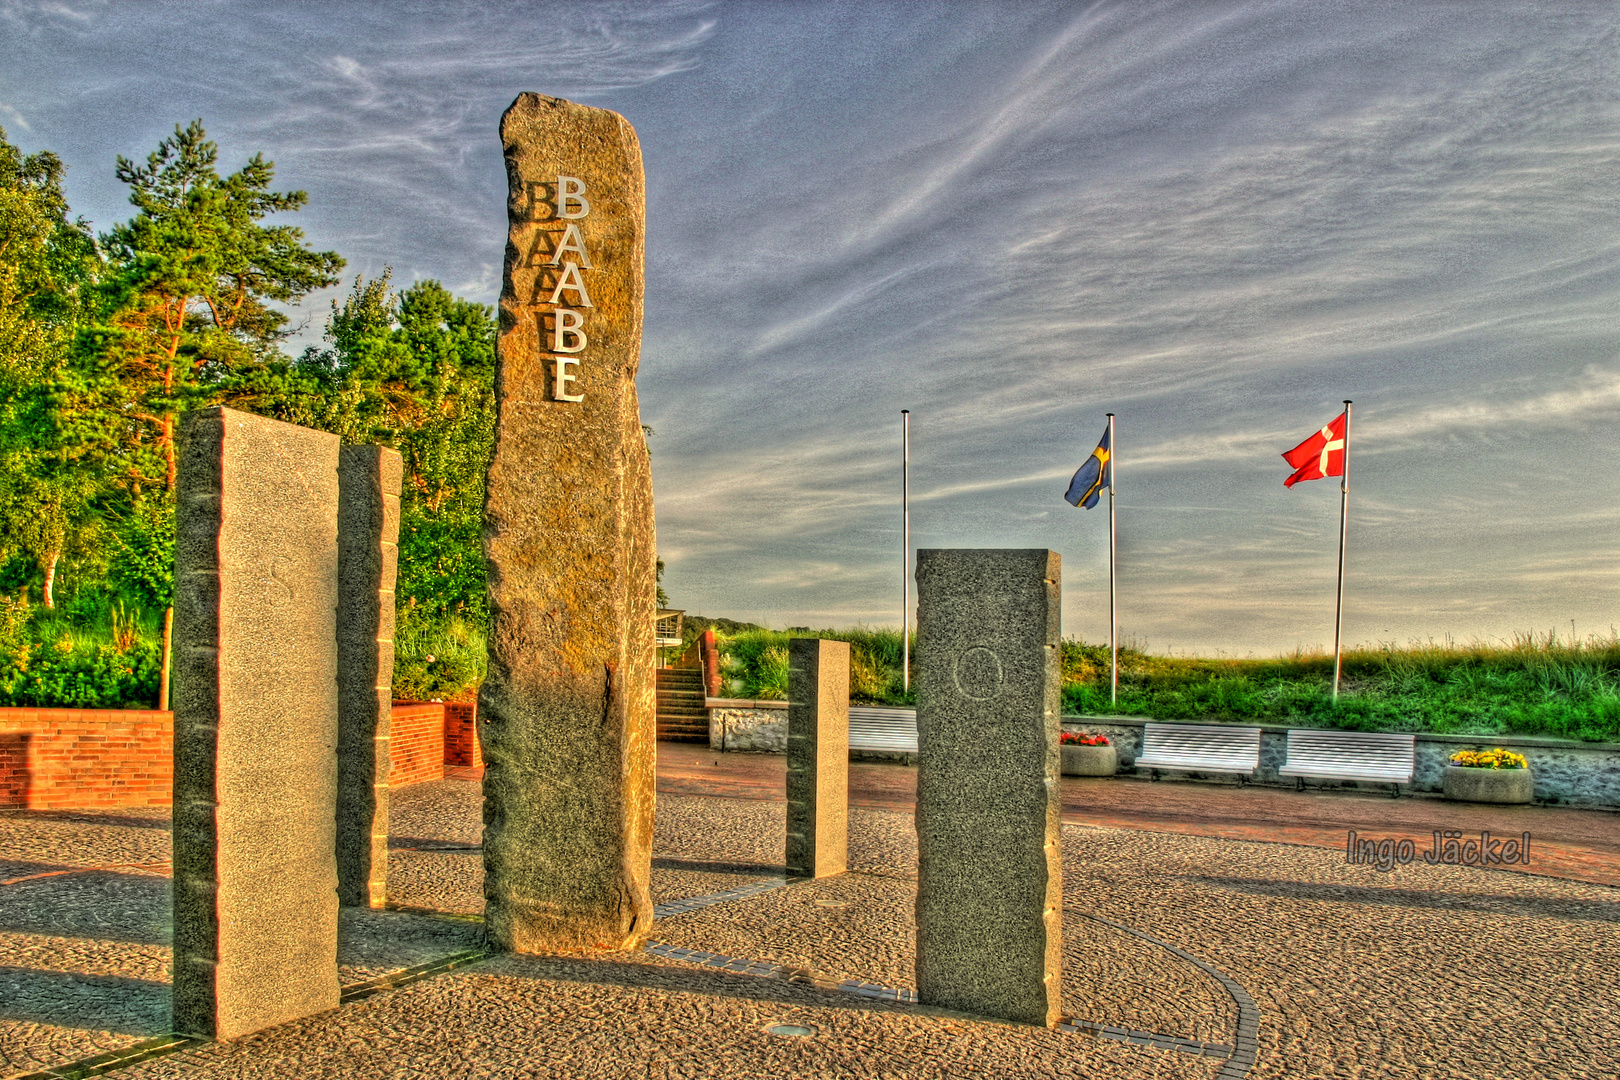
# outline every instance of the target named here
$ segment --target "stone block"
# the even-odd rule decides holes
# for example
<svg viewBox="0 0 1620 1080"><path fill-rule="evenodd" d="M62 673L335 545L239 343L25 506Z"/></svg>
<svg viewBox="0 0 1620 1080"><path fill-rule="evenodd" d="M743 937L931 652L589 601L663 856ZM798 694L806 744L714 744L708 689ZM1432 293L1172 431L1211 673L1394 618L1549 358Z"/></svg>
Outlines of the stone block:
<svg viewBox="0 0 1620 1080"><path fill-rule="evenodd" d="M789 692L786 779L787 815L786 865L789 876L815 878L838 875L847 870L850 648L848 642L796 637L789 642Z"/></svg>
<svg viewBox="0 0 1620 1080"><path fill-rule="evenodd" d="M337 665L339 702L336 846L339 897L341 905L382 907L386 902L390 723L394 653L395 587L403 460L396 451L378 445L342 446L339 459Z"/></svg>
<svg viewBox="0 0 1620 1080"><path fill-rule="evenodd" d="M923 550L917 551L918 621L916 655L919 743L916 813L919 854L916 979L919 1000L929 1005L1050 1027L1060 1017L1062 888L1058 798L1060 707L1059 555L1047 550Z"/></svg>
<svg viewBox="0 0 1620 1080"><path fill-rule="evenodd" d="M655 715L654 678L655 563L651 472L635 387L641 334L644 246L644 183L639 145L631 126L616 113L525 93L505 112L500 126L510 187L509 221L496 374L498 421L487 486L485 531L491 600L490 665L477 710L484 754L486 934L497 947L525 953L579 947L633 948L645 940L653 922L649 883L654 804Z"/></svg>
<svg viewBox="0 0 1620 1080"><path fill-rule="evenodd" d="M339 440L331 435L219 407L185 415L180 428L175 551L175 767L173 820L174 1030L229 1039L338 1005L335 829L337 714L336 636L338 472Z"/></svg>

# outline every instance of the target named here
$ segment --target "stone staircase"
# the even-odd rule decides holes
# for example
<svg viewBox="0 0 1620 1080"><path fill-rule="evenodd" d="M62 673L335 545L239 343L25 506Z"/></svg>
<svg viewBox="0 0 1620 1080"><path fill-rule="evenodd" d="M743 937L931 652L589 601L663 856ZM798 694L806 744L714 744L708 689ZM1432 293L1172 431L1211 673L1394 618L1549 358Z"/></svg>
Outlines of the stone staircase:
<svg viewBox="0 0 1620 1080"><path fill-rule="evenodd" d="M708 713L706 708L702 669L694 666L656 669L656 721L657 739L661 741L709 743Z"/></svg>

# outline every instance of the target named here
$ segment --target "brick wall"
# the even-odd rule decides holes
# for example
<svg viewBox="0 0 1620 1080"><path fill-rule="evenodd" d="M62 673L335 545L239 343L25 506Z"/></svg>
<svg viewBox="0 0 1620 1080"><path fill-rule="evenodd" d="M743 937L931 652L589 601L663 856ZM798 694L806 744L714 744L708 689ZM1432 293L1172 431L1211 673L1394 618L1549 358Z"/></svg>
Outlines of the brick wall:
<svg viewBox="0 0 1620 1080"><path fill-rule="evenodd" d="M446 761L445 707L442 703L394 702L392 708L389 740L391 769L388 782L391 788L443 778Z"/></svg>
<svg viewBox="0 0 1620 1080"><path fill-rule="evenodd" d="M444 758L446 767L482 767L481 747L476 733L476 703L446 703L444 723Z"/></svg>
<svg viewBox="0 0 1620 1080"><path fill-rule="evenodd" d="M0 807L36 809L90 809L169 805L172 797L173 713L153 710L93 710L0 708Z"/></svg>
<svg viewBox="0 0 1620 1080"><path fill-rule="evenodd" d="M49 809L106 809L142 806L167 806L172 802L173 713L153 710L101 710L0 708L0 808ZM391 788L442 778L446 767L482 766L475 728L475 704L394 703L390 740Z"/></svg>

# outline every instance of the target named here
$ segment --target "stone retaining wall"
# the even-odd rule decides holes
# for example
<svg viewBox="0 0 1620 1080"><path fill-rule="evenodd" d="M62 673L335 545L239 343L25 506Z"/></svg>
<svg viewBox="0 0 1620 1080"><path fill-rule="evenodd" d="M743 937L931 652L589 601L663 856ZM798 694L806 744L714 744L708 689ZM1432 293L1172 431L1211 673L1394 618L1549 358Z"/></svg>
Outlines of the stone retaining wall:
<svg viewBox="0 0 1620 1080"><path fill-rule="evenodd" d="M785 753L787 745L787 701L708 698L707 702L710 716L710 748L714 750L766 753ZM918 764L918 755L912 752L852 748L849 752L850 761L892 763L914 765Z"/></svg>
<svg viewBox="0 0 1620 1080"><path fill-rule="evenodd" d="M1440 793L1442 771L1449 756L1459 750L1503 747L1525 756L1534 777L1534 798L1539 802L1571 806L1620 807L1620 744L1588 743L1522 736L1480 736L1418 733L1416 739L1414 782L1402 790ZM1112 717L1067 717L1062 718L1066 729L1107 734L1116 746L1120 774L1136 774L1134 763L1141 750L1144 721ZM1278 774L1286 759L1287 727L1262 725L1259 768L1249 783L1295 787L1295 779ZM1308 786L1337 786L1387 791L1388 784L1346 781L1306 780ZM1188 773L1160 773L1168 779L1187 779Z"/></svg>
<svg viewBox="0 0 1620 1080"><path fill-rule="evenodd" d="M1445 761L1457 750L1503 747L1526 756L1534 776L1534 795L1537 802L1569 806L1620 807L1620 744L1600 744L1521 736L1484 737L1463 735L1417 734L1414 783L1402 787L1405 792L1439 793ZM785 753L787 702L710 698L710 749L748 752ZM1065 729L1107 734L1116 746L1120 774L1136 775L1134 761L1140 752L1145 721L1116 717L1063 717ZM1294 787L1295 779L1278 774L1286 759L1287 726L1262 725L1260 766L1248 782L1270 786ZM851 750L852 760L889 760L915 764L916 755ZM1308 786L1333 786L1388 791L1388 784L1308 780ZM1188 780L1189 773L1160 773L1166 780ZM1231 780L1230 774L1211 774L1208 779Z"/></svg>
<svg viewBox="0 0 1620 1080"><path fill-rule="evenodd" d="M708 698L710 745L712 750L776 753L785 753L787 746L787 702Z"/></svg>

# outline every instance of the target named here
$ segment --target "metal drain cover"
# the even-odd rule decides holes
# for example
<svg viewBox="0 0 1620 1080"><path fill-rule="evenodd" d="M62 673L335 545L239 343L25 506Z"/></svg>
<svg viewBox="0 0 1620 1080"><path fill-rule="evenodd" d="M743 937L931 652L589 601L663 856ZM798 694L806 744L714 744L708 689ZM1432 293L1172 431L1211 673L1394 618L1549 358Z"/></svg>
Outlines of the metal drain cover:
<svg viewBox="0 0 1620 1080"><path fill-rule="evenodd" d="M801 1025L789 1024L772 1024L765 1029L766 1033L776 1036L785 1037L807 1037L817 1035L816 1028Z"/></svg>

